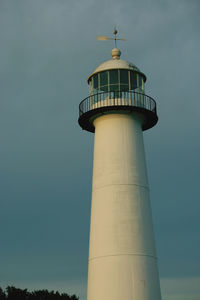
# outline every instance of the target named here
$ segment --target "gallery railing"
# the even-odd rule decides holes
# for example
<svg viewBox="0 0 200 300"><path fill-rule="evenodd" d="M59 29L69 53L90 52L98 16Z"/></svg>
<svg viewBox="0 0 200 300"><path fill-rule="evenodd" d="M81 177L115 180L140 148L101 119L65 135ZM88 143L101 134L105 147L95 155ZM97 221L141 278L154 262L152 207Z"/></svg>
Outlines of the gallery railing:
<svg viewBox="0 0 200 300"><path fill-rule="evenodd" d="M92 95L89 96L82 101L81 102L79 106L79 116L80 118L83 114L95 109L102 108L110 107L114 106L116 111L117 107L118 106L123 107L121 106L141 108L148 110L156 114L156 104L155 100L147 95L140 93L139 93L132 91L112 91L108 92L105 92L99 93Z"/></svg>

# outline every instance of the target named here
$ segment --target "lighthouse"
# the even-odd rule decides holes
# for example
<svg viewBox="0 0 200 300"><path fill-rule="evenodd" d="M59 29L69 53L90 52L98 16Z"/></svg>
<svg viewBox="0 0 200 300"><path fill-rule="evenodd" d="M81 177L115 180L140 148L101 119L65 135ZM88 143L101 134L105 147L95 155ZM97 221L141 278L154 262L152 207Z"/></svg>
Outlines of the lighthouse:
<svg viewBox="0 0 200 300"><path fill-rule="evenodd" d="M94 147L93 170L89 255L87 300L160 300L161 296L153 229L151 209L143 139L143 132L155 126L158 120L155 100L145 94L146 75L133 64L125 60L120 59L121 53L116 46L116 29L114 33L115 47L111 52L112 58L98 66L88 78L89 90L89 96L79 104L79 124L82 129L94 133ZM101 39L110 39L104 37Z"/></svg>

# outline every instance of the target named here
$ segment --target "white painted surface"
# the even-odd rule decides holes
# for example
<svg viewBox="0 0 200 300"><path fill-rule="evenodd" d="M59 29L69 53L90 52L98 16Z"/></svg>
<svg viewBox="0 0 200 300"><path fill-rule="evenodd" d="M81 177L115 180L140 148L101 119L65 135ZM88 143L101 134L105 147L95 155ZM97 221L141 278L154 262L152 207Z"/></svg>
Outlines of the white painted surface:
<svg viewBox="0 0 200 300"><path fill-rule="evenodd" d="M92 204L90 235L89 271L88 276L88 300L161 300L160 290L156 259L150 202L143 141L140 117L136 114L110 114L99 117L94 121L95 129Z"/></svg>
<svg viewBox="0 0 200 300"><path fill-rule="evenodd" d="M106 61L99 65L89 77L88 80L89 82L90 77L91 77L95 74L103 71L117 69L124 69L134 71L141 73L141 71L133 64L132 63L125 60L120 59L116 60L117 59L113 59Z"/></svg>

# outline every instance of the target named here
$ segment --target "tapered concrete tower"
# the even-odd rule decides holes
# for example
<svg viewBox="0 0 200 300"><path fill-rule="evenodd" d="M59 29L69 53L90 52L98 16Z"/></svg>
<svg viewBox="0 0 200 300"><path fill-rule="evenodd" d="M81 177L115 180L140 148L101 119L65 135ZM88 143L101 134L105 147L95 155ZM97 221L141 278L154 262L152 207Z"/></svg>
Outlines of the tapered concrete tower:
<svg viewBox="0 0 200 300"><path fill-rule="evenodd" d="M147 77L133 64L120 59L120 51L115 47L111 52L112 59L103 63L89 76L88 81L90 89L90 95L79 104L79 123L82 129L95 133L94 150L92 196L89 260L88 279L88 289L87 300L157 300L161 299L153 230L151 210L143 140L143 131L152 128L157 122L156 104L153 99L145 94L144 85Z"/></svg>

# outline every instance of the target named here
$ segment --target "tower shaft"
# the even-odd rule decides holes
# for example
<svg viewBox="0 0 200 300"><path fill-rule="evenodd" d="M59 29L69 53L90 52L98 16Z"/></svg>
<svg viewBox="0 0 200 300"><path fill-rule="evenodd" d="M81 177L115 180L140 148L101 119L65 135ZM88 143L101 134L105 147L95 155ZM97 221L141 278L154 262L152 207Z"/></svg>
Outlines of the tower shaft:
<svg viewBox="0 0 200 300"><path fill-rule="evenodd" d="M95 127L94 160L93 169L92 204L91 213L90 242L88 280L88 300L161 300L154 241L152 220L144 149L142 128L143 116L138 113L119 112L102 115L96 118L93 123Z"/></svg>

